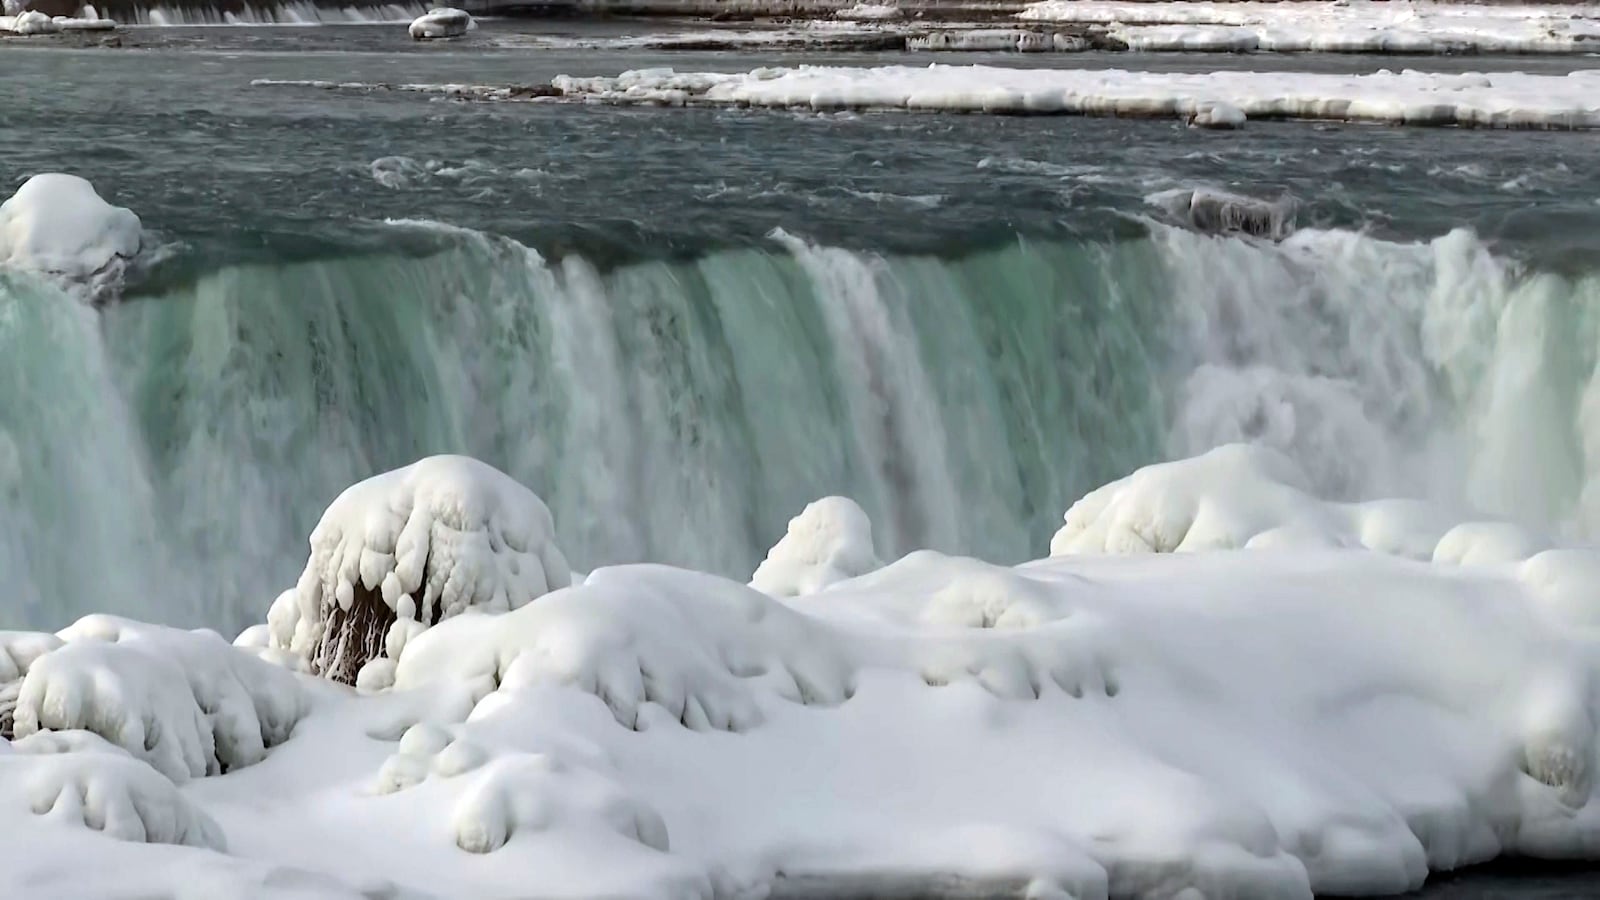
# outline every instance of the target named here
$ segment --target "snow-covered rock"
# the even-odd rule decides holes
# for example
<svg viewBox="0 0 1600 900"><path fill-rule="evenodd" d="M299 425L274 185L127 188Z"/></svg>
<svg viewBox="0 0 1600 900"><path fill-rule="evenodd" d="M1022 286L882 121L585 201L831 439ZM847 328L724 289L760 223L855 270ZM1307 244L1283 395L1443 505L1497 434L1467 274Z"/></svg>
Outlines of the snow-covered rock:
<svg viewBox="0 0 1600 900"><path fill-rule="evenodd" d="M1195 113L1192 123L1197 127L1224 130L1236 129L1244 126L1247 116L1238 107L1226 102L1215 102L1201 108Z"/></svg>
<svg viewBox="0 0 1600 900"><path fill-rule="evenodd" d="M454 8L434 8L413 21L409 27L409 34L415 40L439 39L458 37L475 28L476 24L470 14L462 10Z"/></svg>
<svg viewBox="0 0 1600 900"><path fill-rule="evenodd" d="M487 612L508 612L571 582L570 568L554 540L554 526L548 507L531 491L486 464L467 457L437 455L347 488L327 509L310 538L311 555L295 589L275 600L269 613L270 647L306 658L313 672L354 685L363 666L382 657L393 663L413 633L471 608ZM367 678L367 687L383 687L389 678L388 666L380 664Z"/></svg>
<svg viewBox="0 0 1600 900"><path fill-rule="evenodd" d="M20 739L42 731L90 731L144 761L175 783L235 770L260 762L267 749L288 739L307 703L293 676L229 645L214 633L181 631L104 616L89 616L60 633L63 645L33 658L23 677L15 713L15 736Z"/></svg>
<svg viewBox="0 0 1600 900"><path fill-rule="evenodd" d="M120 277L124 266L140 250L142 227L139 218L127 209L113 206L103 200L88 181L70 174L47 173L31 176L0 208L0 266L17 268L99 288L113 285Z"/></svg>
<svg viewBox="0 0 1600 900"><path fill-rule="evenodd" d="M880 566L873 544L870 519L857 503L847 498L834 496L814 501L790 521L786 534L769 552L754 574L751 583L756 589L775 596L787 597L814 593L836 582L866 573Z"/></svg>
<svg viewBox="0 0 1600 900"><path fill-rule="evenodd" d="M34 35L55 33L61 30L60 26L55 22L53 18L41 12L30 10L0 20L0 27L20 35Z"/></svg>
<svg viewBox="0 0 1600 900"><path fill-rule="evenodd" d="M1193 229L1208 234L1243 234L1280 241L1295 230L1296 201L1287 195L1272 201L1209 188L1181 188L1155 193L1145 198L1147 203L1165 210Z"/></svg>

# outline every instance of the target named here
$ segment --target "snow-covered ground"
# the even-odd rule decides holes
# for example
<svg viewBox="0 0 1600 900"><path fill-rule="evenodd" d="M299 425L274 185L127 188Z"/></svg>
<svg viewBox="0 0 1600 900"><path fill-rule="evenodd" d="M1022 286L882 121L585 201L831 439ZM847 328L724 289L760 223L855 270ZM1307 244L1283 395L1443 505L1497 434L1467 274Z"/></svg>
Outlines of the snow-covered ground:
<svg viewBox="0 0 1600 900"><path fill-rule="evenodd" d="M745 73L681 73L668 69L638 70L615 77L559 77L552 82L566 97L611 103L677 105L694 104L834 109L871 108L935 111L1193 118L1224 104L1251 118L1289 118L1387 122L1400 124L1551 128L1600 128L1600 70L1554 76L1511 73L1450 75L1408 71L1356 75L1228 71L1198 74L1112 70L1066 70L934 65L867 68L831 67L767 68ZM451 86L458 93L473 94L473 87ZM493 87L478 92L494 100Z"/></svg>
<svg viewBox="0 0 1600 900"><path fill-rule="evenodd" d="M1353 0L1334 2L1102 2L1098 0L1042 0L1018 14L1021 19L1036 22L1107 26L1109 34L1136 50L1416 53L1469 52L1557 53L1600 51L1600 9L1590 5L1501 5Z"/></svg>
<svg viewBox="0 0 1600 900"><path fill-rule="evenodd" d="M302 583L232 647L218 636L92 616L55 635L0 632L0 729L14 716L16 743L0 740L0 890L7 896L501 896L752 897L890 888L897 896L1170 897L1396 893L1419 885L1428 873L1510 853L1592 858L1600 854L1600 804L1593 803L1600 552L1500 522L1462 522L1415 501L1325 504L1286 457L1239 444L1139 472L1088 495L1068 511L1050 558L1010 568L924 550L882 566L859 506L831 497L801 513L751 585L653 564L600 569L568 586L543 502L502 475L472 460L436 457L344 493L317 528ZM367 661L358 690L315 676L330 645Z"/></svg>

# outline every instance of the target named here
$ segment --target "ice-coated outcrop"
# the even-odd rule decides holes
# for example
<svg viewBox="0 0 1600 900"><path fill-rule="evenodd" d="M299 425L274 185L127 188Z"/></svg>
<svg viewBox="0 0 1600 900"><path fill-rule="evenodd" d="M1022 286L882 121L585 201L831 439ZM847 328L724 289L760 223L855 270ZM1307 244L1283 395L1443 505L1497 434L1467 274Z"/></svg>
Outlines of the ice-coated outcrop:
<svg viewBox="0 0 1600 900"><path fill-rule="evenodd" d="M863 574L881 566L874 549L870 519L858 504L848 498L833 496L812 502L789 522L785 536L772 547L753 575L751 586L773 596L788 597L814 593L836 582Z"/></svg>
<svg viewBox="0 0 1600 900"><path fill-rule="evenodd" d="M538 496L494 468L468 457L436 455L346 488L325 512L310 538L311 555L295 589L280 596L269 610L270 647L306 659L312 672L352 685L369 662L378 661L362 678L363 687L385 687L407 640L419 631L471 608L485 612L508 612L571 582L571 569L555 542L551 512Z"/></svg>
<svg viewBox="0 0 1600 900"><path fill-rule="evenodd" d="M1206 234L1242 234L1280 241L1295 230L1297 205L1293 197L1284 195L1273 201L1210 188L1181 188L1155 193L1145 198L1147 203L1165 210L1191 228Z"/></svg>
<svg viewBox="0 0 1600 900"><path fill-rule="evenodd" d="M114 286L128 261L139 252L143 225L132 211L106 203L89 182L75 175L58 173L32 175L0 208L0 266L30 271L99 290Z"/></svg>
<svg viewBox="0 0 1600 900"><path fill-rule="evenodd" d="M434 8L413 21L409 27L409 35L416 40L427 40L460 37L477 26L470 14L462 10L454 8Z"/></svg>

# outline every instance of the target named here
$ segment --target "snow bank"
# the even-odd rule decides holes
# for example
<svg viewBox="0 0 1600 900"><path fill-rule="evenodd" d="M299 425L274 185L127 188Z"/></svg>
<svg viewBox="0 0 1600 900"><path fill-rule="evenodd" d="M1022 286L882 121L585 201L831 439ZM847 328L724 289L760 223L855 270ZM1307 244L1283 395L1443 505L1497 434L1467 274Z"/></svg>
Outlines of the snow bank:
<svg viewBox="0 0 1600 900"><path fill-rule="evenodd" d="M0 265L34 272L102 288L116 283L125 265L140 249L142 225L133 212L106 203L87 180L69 174L47 173L31 176L0 208Z"/></svg>
<svg viewBox="0 0 1600 900"><path fill-rule="evenodd" d="M555 542L552 515L540 498L499 471L468 457L436 456L369 479L345 490L328 508L311 536L311 555L294 591L280 596L269 613L270 647L307 659L312 672L352 684L368 661L380 661L367 676L371 687L383 687L407 639L420 630L471 608L494 612L512 610L571 581L570 567Z"/></svg>
<svg viewBox="0 0 1600 900"><path fill-rule="evenodd" d="M477 26L471 16L463 10L452 8L434 8L413 21L409 27L409 34L415 40L437 39L459 37Z"/></svg>
<svg viewBox="0 0 1600 900"><path fill-rule="evenodd" d="M1391 73L1347 74L1226 71L1199 74L1075 69L1065 70L933 65L923 68L893 66L873 68L811 67L758 69L745 74L679 73L669 69L636 70L614 77L557 77L551 84L566 97L597 102L629 104L797 107L816 109L873 108L971 112L1187 118L1236 126L1245 118L1288 118L1386 122L1400 124L1575 129L1600 127L1600 73L1584 70L1565 75ZM452 86L454 95L506 99L505 89Z"/></svg>
<svg viewBox="0 0 1600 900"><path fill-rule="evenodd" d="M1105 26L1108 34L1134 50L1155 51L1414 53L1590 53L1600 47L1600 11L1581 5L1492 5L1354 0L1336 3L1292 4L1253 2L1100 2L1096 0L1046 0L1026 8L1018 18L1039 22Z"/></svg>
<svg viewBox="0 0 1600 900"><path fill-rule="evenodd" d="M836 582L863 574L881 566L873 546L870 519L854 501L841 497L828 497L813 502L789 523L787 533L769 552L754 574L751 584L757 589L774 596L787 597L814 593Z"/></svg>

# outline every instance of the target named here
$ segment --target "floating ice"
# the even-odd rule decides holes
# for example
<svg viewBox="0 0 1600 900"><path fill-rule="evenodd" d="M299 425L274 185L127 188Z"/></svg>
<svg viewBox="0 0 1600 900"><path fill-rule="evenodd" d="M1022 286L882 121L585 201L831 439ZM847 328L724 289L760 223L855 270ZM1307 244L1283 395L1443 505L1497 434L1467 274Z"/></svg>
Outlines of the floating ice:
<svg viewBox="0 0 1600 900"><path fill-rule="evenodd" d="M413 21L409 27L409 33L412 38L418 40L450 38L458 37L475 28L476 24L471 16L463 10L452 8L434 8Z"/></svg>
<svg viewBox="0 0 1600 900"><path fill-rule="evenodd" d="M0 208L0 264L102 288L115 284L128 260L139 252L142 228L138 217L129 210L107 204L88 181L70 174L44 173L29 178Z"/></svg>

